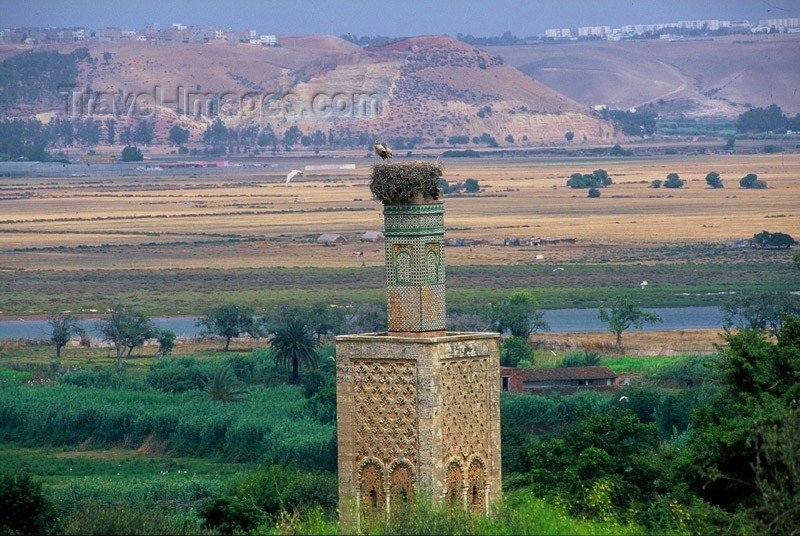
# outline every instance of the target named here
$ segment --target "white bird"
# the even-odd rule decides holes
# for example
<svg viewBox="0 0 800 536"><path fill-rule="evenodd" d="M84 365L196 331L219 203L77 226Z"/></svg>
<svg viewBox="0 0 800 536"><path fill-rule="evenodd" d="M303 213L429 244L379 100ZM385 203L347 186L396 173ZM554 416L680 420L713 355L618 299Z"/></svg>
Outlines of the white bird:
<svg viewBox="0 0 800 536"><path fill-rule="evenodd" d="M294 169L287 175L286 180L287 185L291 180L293 178L298 175L304 175L303 171L295 169Z"/></svg>
<svg viewBox="0 0 800 536"><path fill-rule="evenodd" d="M619 401L627 401L629 400L628 396L624 396L624 395L619 398Z"/></svg>
<svg viewBox="0 0 800 536"><path fill-rule="evenodd" d="M390 156L386 149L383 145L379 143L379 140L375 140L374 148L379 157L384 161L391 157Z"/></svg>
<svg viewBox="0 0 800 536"><path fill-rule="evenodd" d="M646 288L644 287L648 286L648 282L646 280L642 280L639 286L641 287L639 288Z"/></svg>
<svg viewBox="0 0 800 536"><path fill-rule="evenodd" d="M562 267L558 267L554 269L553 268L553 272L558 271L562 271L565 269Z"/></svg>
<svg viewBox="0 0 800 536"><path fill-rule="evenodd" d="M558 356L557 355L553 350L550 350L552 355L554 356Z"/></svg>

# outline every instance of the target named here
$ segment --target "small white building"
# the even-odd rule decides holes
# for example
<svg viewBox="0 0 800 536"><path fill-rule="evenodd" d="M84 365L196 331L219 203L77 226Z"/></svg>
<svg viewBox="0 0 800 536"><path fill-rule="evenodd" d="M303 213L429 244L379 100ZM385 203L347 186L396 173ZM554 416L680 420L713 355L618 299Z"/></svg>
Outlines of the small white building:
<svg viewBox="0 0 800 536"><path fill-rule="evenodd" d="M361 237L361 242L380 242L384 241L384 234L379 231L366 231Z"/></svg>
<svg viewBox="0 0 800 536"><path fill-rule="evenodd" d="M325 233L318 237L317 242L326 246L334 246L347 243L347 238L340 234L329 233Z"/></svg>
<svg viewBox="0 0 800 536"><path fill-rule="evenodd" d="M260 34L260 44L263 46L277 46L277 36L273 34Z"/></svg>

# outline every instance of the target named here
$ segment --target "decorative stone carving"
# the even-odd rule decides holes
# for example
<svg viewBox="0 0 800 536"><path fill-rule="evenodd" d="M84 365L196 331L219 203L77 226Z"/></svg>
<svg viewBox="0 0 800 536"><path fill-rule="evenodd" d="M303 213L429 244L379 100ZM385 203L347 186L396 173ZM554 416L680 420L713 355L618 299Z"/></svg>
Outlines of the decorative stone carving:
<svg viewBox="0 0 800 536"><path fill-rule="evenodd" d="M416 386L416 365L411 361L380 361L363 359L354 363L353 379L354 409L356 440L356 462L368 457L376 458L386 465L399 458L403 458L415 465L417 457L416 430L417 407Z"/></svg>

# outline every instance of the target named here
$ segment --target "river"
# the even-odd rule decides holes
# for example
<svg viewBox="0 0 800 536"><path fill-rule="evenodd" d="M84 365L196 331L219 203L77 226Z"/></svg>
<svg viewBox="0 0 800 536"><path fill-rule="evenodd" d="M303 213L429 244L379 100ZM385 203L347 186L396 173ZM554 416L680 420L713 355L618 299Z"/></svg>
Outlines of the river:
<svg viewBox="0 0 800 536"><path fill-rule="evenodd" d="M645 326L644 331L668 331L688 329L720 329L722 324L722 314L718 307L699 307L649 308L644 310L657 313L663 318L664 322ZM607 330L607 325L599 320L597 309L557 309L544 311L544 318L550 325L550 332L603 332ZM45 320L27 320L22 319L14 321L0 321L0 339L49 339L50 329ZM151 319L159 328L172 330L181 338L189 338L198 336L199 329L196 325L196 317L155 317ZM92 337L100 337L95 327L96 320L88 320L81 323Z"/></svg>

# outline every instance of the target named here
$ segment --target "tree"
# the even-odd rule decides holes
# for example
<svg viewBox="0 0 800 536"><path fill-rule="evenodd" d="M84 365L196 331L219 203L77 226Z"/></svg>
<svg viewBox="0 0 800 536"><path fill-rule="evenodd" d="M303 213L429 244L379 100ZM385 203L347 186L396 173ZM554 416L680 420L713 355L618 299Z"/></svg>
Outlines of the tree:
<svg viewBox="0 0 800 536"><path fill-rule="evenodd" d="M145 145L149 145L152 141L155 133L155 126L153 122L147 121L141 121L137 126L133 136L133 140L137 143L141 143Z"/></svg>
<svg viewBox="0 0 800 536"><path fill-rule="evenodd" d="M655 323L663 321L661 317L654 313L644 311L638 307L638 305L629 298L622 296L617 296L611 300L610 309L600 308L598 316L601 321L608 323L609 331L615 334L616 339L615 348L618 353L622 350L621 339L622 341L622 332L632 327L636 329L641 329L645 323Z"/></svg>
<svg viewBox="0 0 800 536"><path fill-rule="evenodd" d="M60 359L61 350L68 342L73 335L81 335L86 332L80 325L78 320L75 316L63 313L54 313L49 315L48 319L48 323L52 329L50 340L56 345L56 357Z"/></svg>
<svg viewBox="0 0 800 536"><path fill-rule="evenodd" d="M658 179L654 179L656 180L651 181L651 187L656 189L661 188L662 184L662 180Z"/></svg>
<svg viewBox="0 0 800 536"><path fill-rule="evenodd" d="M780 232L772 233L764 230L753 236L752 243L754 247L763 248L777 248L775 249L785 248L789 249L791 246L797 244L793 237L785 233Z"/></svg>
<svg viewBox="0 0 800 536"><path fill-rule="evenodd" d="M216 118L211 124L209 124L203 134L203 141L205 145L221 146L227 144L229 140L229 131L220 118Z"/></svg>
<svg viewBox="0 0 800 536"><path fill-rule="evenodd" d="M158 355L163 358L165 356L171 353L174 348L176 339L176 335L174 331L167 329L158 329L154 334L159 346Z"/></svg>
<svg viewBox="0 0 800 536"><path fill-rule="evenodd" d="M767 293L744 293L733 296L720 307L723 314L723 325L726 329L735 328L742 330L751 330L766 331L770 334L779 337L783 323L784 315L788 314L793 315L800 314L800 298L784 292L771 292Z"/></svg>
<svg viewBox="0 0 800 536"><path fill-rule="evenodd" d="M686 181L682 181L677 173L669 173L667 177L663 184L664 188L682 188Z"/></svg>
<svg viewBox="0 0 800 536"><path fill-rule="evenodd" d="M531 293L524 291L519 291L511 294L499 303L492 303L490 311L490 325L501 334L509 330L513 336L527 340L532 333L549 329L549 325L543 318L543 312L538 309L538 303Z"/></svg>
<svg viewBox="0 0 800 536"><path fill-rule="evenodd" d="M758 179L757 174L753 173L749 173L740 180L740 188L747 189L765 189L767 186L765 181Z"/></svg>
<svg viewBox="0 0 800 536"><path fill-rule="evenodd" d="M188 129L181 128L179 125L175 125L170 128L168 138L171 143L175 146L183 145L188 142L190 133Z"/></svg>
<svg viewBox="0 0 800 536"><path fill-rule="evenodd" d="M574 138L574 132L570 131L567 131L565 134L565 138L568 143L572 141Z"/></svg>
<svg viewBox="0 0 800 536"><path fill-rule="evenodd" d="M762 332L753 330L724 333L725 344L711 363L720 375L721 390L710 406L701 406L692 414L690 435L678 456L675 469L692 491L707 501L734 512L745 507L755 507L751 512L763 522L769 534L791 534L800 519L796 491L800 486L800 464L797 447L797 401L800 394L800 318L787 316L777 344L770 343ZM791 495L782 497L784 491L790 491ZM773 447L779 447L783 452L776 452ZM773 509L781 510L776 516ZM770 509L763 508L771 502Z"/></svg>
<svg viewBox="0 0 800 536"><path fill-rule="evenodd" d="M735 139L734 137L731 137L727 138L726 143L723 148L725 150L730 150L734 148L735 144Z"/></svg>
<svg viewBox="0 0 800 536"><path fill-rule="evenodd" d="M290 383L297 384L299 377L299 367L301 363L313 368L317 368L317 359L316 350L318 346L318 342L304 321L296 317L292 317L287 320L276 330L272 345L276 362L284 366L291 366Z"/></svg>
<svg viewBox="0 0 800 536"><path fill-rule="evenodd" d="M113 119L109 119L104 123L106 124L107 142L110 146L115 144L116 127L116 121Z"/></svg>
<svg viewBox="0 0 800 536"><path fill-rule="evenodd" d="M779 106L773 104L765 108L754 108L743 113L738 117L736 125L737 131L741 133L752 132L767 132L771 131L780 132L785 132L787 128L789 121Z"/></svg>
<svg viewBox="0 0 800 536"><path fill-rule="evenodd" d="M716 189L723 188L723 184L721 179L719 173L712 171L706 175L705 179L708 185L712 188Z"/></svg>
<svg viewBox="0 0 800 536"><path fill-rule="evenodd" d="M42 484L26 473L18 474L3 471L0 475L0 534L46 534L50 532L54 516L54 510L42 491Z"/></svg>
<svg viewBox="0 0 800 536"><path fill-rule="evenodd" d="M98 322L97 327L106 340L113 342L116 350L116 363L118 372L122 372L122 359L124 351L127 347L129 357L134 348L143 344L147 339L151 338L155 328L149 319L142 313L127 306L116 304L111 309L108 317Z"/></svg>
<svg viewBox="0 0 800 536"><path fill-rule="evenodd" d="M137 147L131 146L126 146L122 151L121 156L121 160L125 162L143 161L143 156L141 152Z"/></svg>
<svg viewBox="0 0 800 536"><path fill-rule="evenodd" d="M573 173L567 181L566 186L570 188L602 188L611 185L613 181L605 170L601 169L597 169L590 174Z"/></svg>
<svg viewBox="0 0 800 536"><path fill-rule="evenodd" d="M467 178L464 183L464 187L466 192L471 193L475 193L481 189L477 180L473 178Z"/></svg>
<svg viewBox="0 0 800 536"><path fill-rule="evenodd" d="M533 359L533 349L527 339L513 336L507 338L501 342L500 349L500 362L501 366L516 367L522 362L527 363L532 363Z"/></svg>
<svg viewBox="0 0 800 536"><path fill-rule="evenodd" d="M254 315L254 309L248 306L234 305L222 305L208 311L205 316L197 320L197 325L202 328L202 335L215 335L225 338L224 350L228 352L231 339L245 333L255 338L262 335Z"/></svg>
<svg viewBox="0 0 800 536"><path fill-rule="evenodd" d="M509 134L505 137L505 141L512 144L514 143L514 139L513 135Z"/></svg>
<svg viewBox="0 0 800 536"><path fill-rule="evenodd" d="M119 142L122 144L129 145L131 142L133 137L132 132L130 126L126 125L121 130L119 136Z"/></svg>
<svg viewBox="0 0 800 536"><path fill-rule="evenodd" d="M601 193L598 189L594 188L590 188L588 191L588 197L591 198L596 198L600 197Z"/></svg>
<svg viewBox="0 0 800 536"><path fill-rule="evenodd" d="M298 143L298 142L302 136L302 132L297 125L293 125L284 132L284 134L282 138L282 142L285 148L289 149Z"/></svg>

